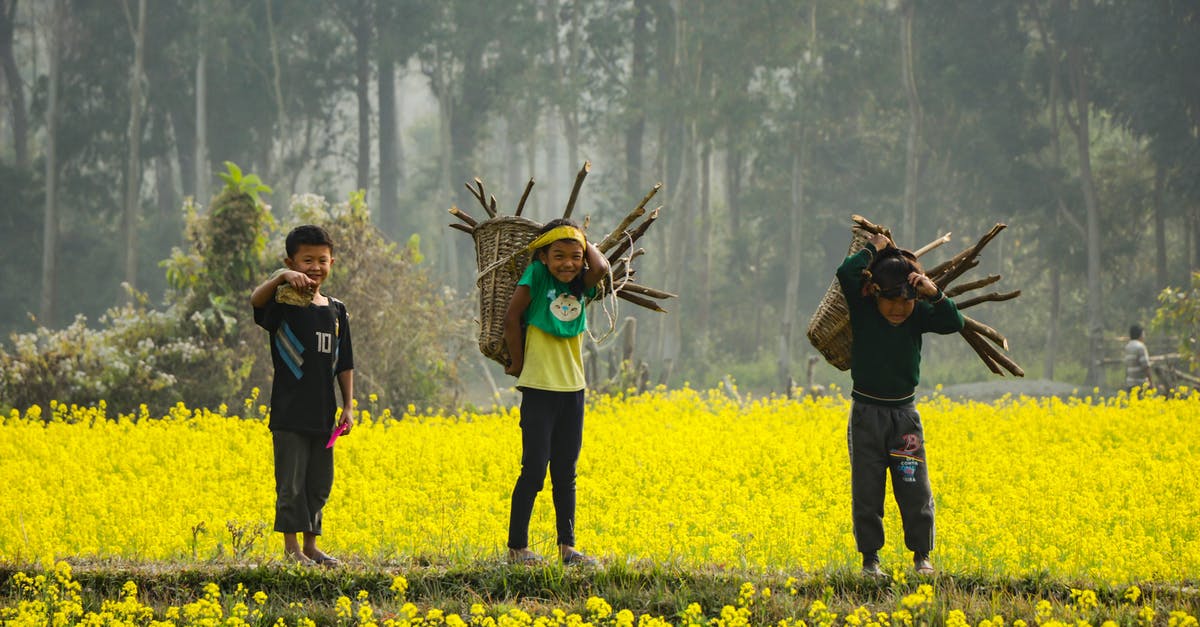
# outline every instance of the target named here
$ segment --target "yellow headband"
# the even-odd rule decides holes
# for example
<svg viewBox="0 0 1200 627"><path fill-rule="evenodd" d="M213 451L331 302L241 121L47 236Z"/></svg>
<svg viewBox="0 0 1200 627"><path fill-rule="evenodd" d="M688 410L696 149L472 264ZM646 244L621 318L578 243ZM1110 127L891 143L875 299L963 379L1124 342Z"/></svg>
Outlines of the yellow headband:
<svg viewBox="0 0 1200 627"><path fill-rule="evenodd" d="M576 227L565 225L560 225L550 230L538 237L526 247L526 250L533 251L560 240L574 240L580 242L586 249L587 243L585 237L582 231Z"/></svg>

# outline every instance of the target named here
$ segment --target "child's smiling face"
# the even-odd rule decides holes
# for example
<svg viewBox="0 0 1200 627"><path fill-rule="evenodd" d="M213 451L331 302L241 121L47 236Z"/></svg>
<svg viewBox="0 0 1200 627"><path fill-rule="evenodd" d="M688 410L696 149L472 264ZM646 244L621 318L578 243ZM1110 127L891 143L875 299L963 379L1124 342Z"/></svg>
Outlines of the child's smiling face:
<svg viewBox="0 0 1200 627"><path fill-rule="evenodd" d="M292 270L303 273L315 282L319 287L328 276L333 262L333 256L330 247L325 245L300 244L293 255L285 259L286 265Z"/></svg>
<svg viewBox="0 0 1200 627"><path fill-rule="evenodd" d="M915 299L911 299L903 297L890 297L876 296L876 303L880 313L888 322L894 326L900 325L911 315L915 308Z"/></svg>
<svg viewBox="0 0 1200 627"><path fill-rule="evenodd" d="M578 241L566 239L553 242L540 253L539 258L546 265L552 276L562 283L569 283L577 277L584 268L584 251L583 244Z"/></svg>

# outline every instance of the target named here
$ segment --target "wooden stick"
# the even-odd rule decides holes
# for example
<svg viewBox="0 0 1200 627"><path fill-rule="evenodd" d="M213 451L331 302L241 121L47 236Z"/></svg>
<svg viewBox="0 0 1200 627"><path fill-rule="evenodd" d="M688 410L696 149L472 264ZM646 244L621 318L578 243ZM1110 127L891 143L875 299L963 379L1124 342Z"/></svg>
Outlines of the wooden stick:
<svg viewBox="0 0 1200 627"><path fill-rule="evenodd" d="M914 251L914 255L918 258L927 253L949 242L950 240L951 234L949 232L942 236Z"/></svg>
<svg viewBox="0 0 1200 627"><path fill-rule="evenodd" d="M943 264L939 267L938 278L933 280L941 287L947 285L966 271L978 265L977 257L985 246L1007 226L1002 223L998 223L973 246L956 257L957 263L947 266Z"/></svg>
<svg viewBox="0 0 1200 627"><path fill-rule="evenodd" d="M994 292L964 300L961 302L956 302L956 306L960 311L984 302L997 302L1009 300L1017 297L1021 294L1020 290L1010 292L1001 294L1001 293Z"/></svg>
<svg viewBox="0 0 1200 627"><path fill-rule="evenodd" d="M986 286L1000 280L1001 275L989 275L988 277L975 281L963 284L944 290L946 296L952 298L968 291Z"/></svg>
<svg viewBox="0 0 1200 627"><path fill-rule="evenodd" d="M477 226L478 222L472 217L453 205L449 210L449 213L455 216L470 226L473 227Z"/></svg>
<svg viewBox="0 0 1200 627"><path fill-rule="evenodd" d="M562 218L570 218L575 206L579 192L583 182L590 170L591 166L590 161L586 161L577 175L573 188Z"/></svg>
<svg viewBox="0 0 1200 627"><path fill-rule="evenodd" d="M963 260L959 263L941 273L938 277L933 279L934 283L938 285L939 288L944 290L952 282L960 276L970 270L978 266L980 262L977 258Z"/></svg>
<svg viewBox="0 0 1200 627"><path fill-rule="evenodd" d="M634 221L645 213L645 206L649 201L662 187L661 182L654 185L646 196L641 201L622 221L598 246L600 251L604 252L611 248L624 234L626 230Z"/></svg>
<svg viewBox="0 0 1200 627"><path fill-rule="evenodd" d="M528 197L534 185L534 179L531 177L528 182L520 199L515 212L514 216L521 216Z"/></svg>
<svg viewBox="0 0 1200 627"><path fill-rule="evenodd" d="M463 183L468 190L476 199L480 204L488 215L493 219L496 215L495 210L489 206L485 198L485 194L483 184L480 178L476 177L475 176L474 181L478 187L478 191L468 183Z"/></svg>
<svg viewBox="0 0 1200 627"><path fill-rule="evenodd" d="M882 234L886 236L891 240L891 235L889 230L881 226L874 224L862 216L856 214L851 216L851 220L859 227L871 233L878 234Z"/></svg>
<svg viewBox="0 0 1200 627"><path fill-rule="evenodd" d="M674 298L678 297L677 295L656 289L631 283L627 283L622 289L630 291L634 293L652 298L659 299Z"/></svg>
<svg viewBox="0 0 1200 627"><path fill-rule="evenodd" d="M649 299L622 290L616 292L616 296L632 303L657 312L664 313L668 311L664 309L655 302Z"/></svg>
<svg viewBox="0 0 1200 627"><path fill-rule="evenodd" d="M658 219L660 206L652 211L650 215L636 228L630 233L628 237L622 237L617 246L614 252L609 255L610 259L617 258L632 246L631 245L641 238L652 223Z"/></svg>
<svg viewBox="0 0 1200 627"><path fill-rule="evenodd" d="M964 328L960 333L971 347L985 364L991 372L1003 376L1003 373L998 365L989 353L989 346L977 334Z"/></svg>
<svg viewBox="0 0 1200 627"><path fill-rule="evenodd" d="M999 352L996 348L989 344L973 331L965 329L960 332L972 347L982 358L986 355L985 364L990 364L1002 367L1010 373L1019 377L1023 377L1025 373L1021 367L1009 357ZM993 370L998 374L1004 374Z"/></svg>
<svg viewBox="0 0 1200 627"><path fill-rule="evenodd" d="M490 195L490 212L493 217L496 215L496 208L497 204L496 199L494 195Z"/></svg>
<svg viewBox="0 0 1200 627"><path fill-rule="evenodd" d="M469 234L473 234L474 227L464 224L452 223L447 226L462 231Z"/></svg>
<svg viewBox="0 0 1200 627"><path fill-rule="evenodd" d="M966 328L990 340L1002 348L1006 351L1009 349L1007 339L993 328L967 316L963 316Z"/></svg>

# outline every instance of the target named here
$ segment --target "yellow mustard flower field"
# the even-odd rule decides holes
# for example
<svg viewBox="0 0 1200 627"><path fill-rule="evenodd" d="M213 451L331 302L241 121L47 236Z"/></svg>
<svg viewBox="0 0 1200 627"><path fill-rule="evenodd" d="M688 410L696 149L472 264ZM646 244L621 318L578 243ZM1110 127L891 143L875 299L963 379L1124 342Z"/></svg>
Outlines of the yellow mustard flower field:
<svg viewBox="0 0 1200 627"><path fill-rule="evenodd" d="M1200 393L1186 392L1169 398L1007 399L991 404L956 402L937 396L918 404L925 427L938 519L935 565L945 575L991 579L1031 577L1073 583L1083 590L1068 603L1085 603L1087 587L1136 591L1138 585L1193 585L1200 570L1200 483L1197 479ZM849 405L843 398L740 400L724 392L683 389L589 399L578 482L577 544L606 563L648 563L752 573L856 573L859 561L850 529L849 468L845 434ZM0 416L0 566L43 568L42 583L70 588L70 569L59 561L83 558L183 564L224 560L268 564L280 560L282 543L270 530L274 496L270 437L261 402L253 397L239 406L205 410L178 406L165 416L111 414L105 407L54 406ZM388 563L422 557L455 563L496 560L503 554L511 489L520 465L518 410L446 415L384 409L365 399L355 431L336 443L334 490L325 512L323 548L352 564ZM548 555L554 550L554 522L547 484L531 525L531 548ZM912 563L902 541L898 513L889 496L884 567L899 571ZM574 614L578 622L632 624L632 616L609 610L608 622ZM750 589L725 608L737 612L764 592ZM843 615L837 624L869 624L876 619ZM7 582L33 594L35 578ZM136 605L136 585L119 596ZM475 617L504 622L506 613ZM244 593L243 611L255 602Z"/></svg>

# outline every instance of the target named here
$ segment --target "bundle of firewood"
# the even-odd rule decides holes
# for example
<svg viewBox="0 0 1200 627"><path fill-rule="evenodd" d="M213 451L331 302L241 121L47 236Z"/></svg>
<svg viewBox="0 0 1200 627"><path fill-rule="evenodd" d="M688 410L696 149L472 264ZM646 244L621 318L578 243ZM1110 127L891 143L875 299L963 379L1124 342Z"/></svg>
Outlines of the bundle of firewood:
<svg viewBox="0 0 1200 627"><path fill-rule="evenodd" d="M848 370L851 335L847 305L839 284L835 279L809 323L808 338L831 364L843 370ZM1006 225L998 223L976 243L944 262L926 270L926 275L949 297L954 298L967 292L993 284L1000 280L1001 275L990 275L985 278L951 287L951 283L979 264L978 256L982 250ZM1016 376L1025 376L1018 364L999 350L1008 351L1008 340L996 330L964 314L965 325L960 334L992 373L1003 375L1005 370ZM891 239L890 231L855 214L852 218L854 224L852 242L848 254L852 254L864 246L870 234L882 234ZM1006 293L992 292L954 302L961 311L981 303L1011 300L1020 295L1020 289ZM919 257L949 241L949 233L913 252Z"/></svg>
<svg viewBox="0 0 1200 627"><path fill-rule="evenodd" d="M465 185L489 217L479 222L458 207L451 207L449 212L463 223L451 223L450 227L470 234L475 242L480 302L480 324L479 347L485 356L503 365L508 363L507 349L503 337L503 322L508 303L520 277L531 258L525 249L535 238L542 225L521 216L534 183L530 178L512 216L498 214L496 196L487 194L480 178L474 178L474 185ZM598 287L597 298L609 294L653 311L666 312L656 301L676 297L671 293L637 284L632 262L646 252L641 248L633 248L659 216L660 206L647 213L646 205L661 188L661 183L655 185L641 201L614 230L595 244L609 262L611 271ZM571 218L583 182L590 170L591 163L586 161L578 174L562 217ZM586 219L582 225L586 233L588 223Z"/></svg>

